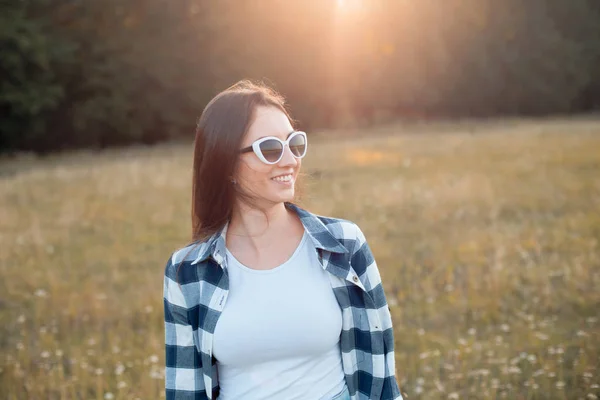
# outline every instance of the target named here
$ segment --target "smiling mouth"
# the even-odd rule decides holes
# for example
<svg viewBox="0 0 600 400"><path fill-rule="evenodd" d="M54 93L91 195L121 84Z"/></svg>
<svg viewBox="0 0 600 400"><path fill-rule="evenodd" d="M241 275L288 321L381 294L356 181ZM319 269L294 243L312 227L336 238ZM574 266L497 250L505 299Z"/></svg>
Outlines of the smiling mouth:
<svg viewBox="0 0 600 400"><path fill-rule="evenodd" d="M293 179L293 175L291 174L287 174L289 175L276 176L278 177L271 178L271 180L282 183L291 182Z"/></svg>

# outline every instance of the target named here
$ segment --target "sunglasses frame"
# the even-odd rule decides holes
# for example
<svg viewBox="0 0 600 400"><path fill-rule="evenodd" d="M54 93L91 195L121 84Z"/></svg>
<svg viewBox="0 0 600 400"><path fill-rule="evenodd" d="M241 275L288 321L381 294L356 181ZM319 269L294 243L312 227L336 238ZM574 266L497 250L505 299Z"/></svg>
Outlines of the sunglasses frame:
<svg viewBox="0 0 600 400"><path fill-rule="evenodd" d="M245 153L253 151L256 155L263 163L271 165L277 164L282 158L285 151L285 146L287 145L289 149L289 144L292 139L298 135L302 135L304 137L305 145L303 154L297 157L292 151L292 155L296 158L299 159L303 158L306 154L308 145L307 136L305 132L301 131L293 131L288 134L288 138L284 141L274 136L270 136L261 138L253 142L252 145L247 147L240 150L240 153ZM268 140L275 140L282 144L282 149L281 153L279 157L276 161L272 162L268 161L263 155L260 149L260 144Z"/></svg>

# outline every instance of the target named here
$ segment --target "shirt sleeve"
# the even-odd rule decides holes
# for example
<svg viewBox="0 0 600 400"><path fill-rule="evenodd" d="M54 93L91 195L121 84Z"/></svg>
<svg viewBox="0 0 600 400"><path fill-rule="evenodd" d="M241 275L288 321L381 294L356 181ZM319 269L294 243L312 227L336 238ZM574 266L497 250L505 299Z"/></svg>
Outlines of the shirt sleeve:
<svg viewBox="0 0 600 400"><path fill-rule="evenodd" d="M352 256L352 265L364 265L363 273L360 278L366 290L373 300L381 323L381 328L385 352L384 356L385 360L384 382L380 400L403 400L397 381L396 374L394 347L394 335L390 310L383 287L379 270L372 252L360 227L356 226L356 240Z"/></svg>
<svg viewBox="0 0 600 400"><path fill-rule="evenodd" d="M193 340L193 329L188 320L188 310L182 290L176 279L176 265L172 265L172 258L170 258L165 269L163 293L164 303L165 349L166 360L165 381L166 400L201 400L208 399L204 386L201 361L200 357Z"/></svg>

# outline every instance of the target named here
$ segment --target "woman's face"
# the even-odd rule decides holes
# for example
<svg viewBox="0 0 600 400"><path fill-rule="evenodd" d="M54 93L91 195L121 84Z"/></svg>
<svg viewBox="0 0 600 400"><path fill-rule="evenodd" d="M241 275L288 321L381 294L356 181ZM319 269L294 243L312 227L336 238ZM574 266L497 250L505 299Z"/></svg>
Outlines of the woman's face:
<svg viewBox="0 0 600 400"><path fill-rule="evenodd" d="M288 146L284 146L284 155L278 163L271 165L263 163L254 152L240 154L240 163L235 175L236 180L243 190L264 205L270 205L293 200L295 189L295 183L301 164L301 160L294 157ZM242 149L251 146L257 139L267 136L273 136L285 141L293 129L290 122L285 114L275 107L258 106L254 114L254 120L242 142ZM273 179L277 177L292 178L288 180Z"/></svg>

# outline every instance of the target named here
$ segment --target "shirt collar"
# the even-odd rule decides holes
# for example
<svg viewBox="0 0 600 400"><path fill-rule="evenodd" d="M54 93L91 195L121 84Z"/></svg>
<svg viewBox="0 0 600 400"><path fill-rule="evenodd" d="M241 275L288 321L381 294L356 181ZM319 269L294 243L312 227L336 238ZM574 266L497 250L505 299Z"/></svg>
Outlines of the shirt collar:
<svg viewBox="0 0 600 400"><path fill-rule="evenodd" d="M308 235L316 248L337 253L348 253L348 251L333 234L328 226L316 215L290 202L286 202L285 206L297 213ZM220 230L216 232L200 245L197 258L190 264L195 264L205 260L210 256L221 266L226 253L225 239L229 222L227 222Z"/></svg>

